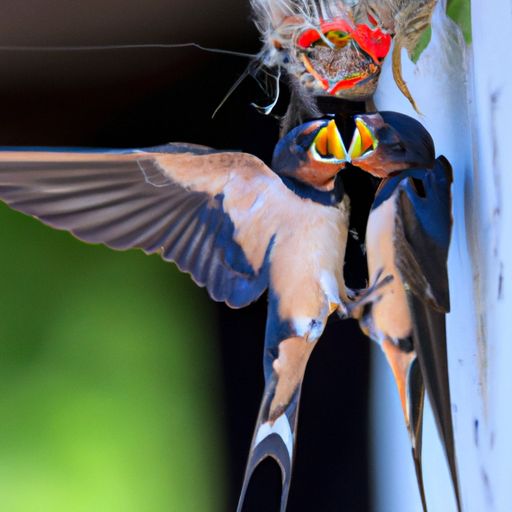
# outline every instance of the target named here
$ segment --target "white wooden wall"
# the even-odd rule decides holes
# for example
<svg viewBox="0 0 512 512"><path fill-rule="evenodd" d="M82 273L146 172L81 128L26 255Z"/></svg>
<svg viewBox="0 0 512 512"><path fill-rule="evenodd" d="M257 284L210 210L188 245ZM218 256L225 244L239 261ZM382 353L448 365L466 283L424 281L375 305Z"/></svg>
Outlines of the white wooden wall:
<svg viewBox="0 0 512 512"><path fill-rule="evenodd" d="M467 49L457 27L444 14L445 0L440 0L434 16L432 41L415 67L404 54L404 76L423 114L417 117L433 135L438 154L445 154L454 166L454 228L449 260L452 311L448 317L448 343L452 406L463 504L464 510L478 512L512 512L512 334L507 321L512 316L512 166L506 158L512 151L512 131L507 122L512 113L512 0L472 1L473 44ZM375 494L374 511L379 512L412 512L421 510L407 436L397 395L391 375L381 353L375 348L373 356L372 418L373 480ZM449 476L431 413L427 410L423 451L427 497L430 512L449 512L455 509ZM393 83L388 63L376 99L379 110L393 110L416 115Z"/></svg>

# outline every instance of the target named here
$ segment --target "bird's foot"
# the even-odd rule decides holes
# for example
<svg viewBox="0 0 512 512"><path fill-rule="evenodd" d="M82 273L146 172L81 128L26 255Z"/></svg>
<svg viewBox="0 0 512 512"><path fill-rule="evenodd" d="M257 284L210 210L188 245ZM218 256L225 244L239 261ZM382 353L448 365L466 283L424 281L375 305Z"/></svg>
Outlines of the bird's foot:
<svg viewBox="0 0 512 512"><path fill-rule="evenodd" d="M393 280L393 276L389 274L381 278L383 272L382 268L377 274L374 284L364 289L358 290L352 290L347 288L347 293L350 303L343 305L343 308L339 308L338 313L341 318L354 318L358 319L362 316L365 304L378 302L381 298L381 289Z"/></svg>

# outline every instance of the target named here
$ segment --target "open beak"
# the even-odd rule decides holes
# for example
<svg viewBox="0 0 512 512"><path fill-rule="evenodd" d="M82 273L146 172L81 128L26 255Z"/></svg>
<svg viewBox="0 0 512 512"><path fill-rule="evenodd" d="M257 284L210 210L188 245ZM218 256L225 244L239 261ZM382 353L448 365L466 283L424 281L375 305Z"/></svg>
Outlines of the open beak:
<svg viewBox="0 0 512 512"><path fill-rule="evenodd" d="M378 141L372 130L361 117L357 116L355 119L356 128L349 149L349 156L351 160L355 160L365 158L374 152L378 145Z"/></svg>
<svg viewBox="0 0 512 512"><path fill-rule="evenodd" d="M347 162L347 152L344 146L343 141L334 120L330 120L327 124L319 130L309 150L313 160L324 163L341 164Z"/></svg>

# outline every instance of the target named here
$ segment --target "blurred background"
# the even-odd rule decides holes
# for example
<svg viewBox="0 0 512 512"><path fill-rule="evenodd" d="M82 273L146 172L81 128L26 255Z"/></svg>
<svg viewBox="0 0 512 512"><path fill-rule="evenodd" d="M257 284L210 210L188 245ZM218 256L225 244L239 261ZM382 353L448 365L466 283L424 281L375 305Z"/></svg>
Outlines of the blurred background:
<svg viewBox="0 0 512 512"><path fill-rule="evenodd" d="M244 310L234 311L212 301L172 265L137 251L117 253L102 247L87 245L0 205L0 279L0 491L1 509L10 512L223 512L235 509L263 385L262 354L266 299ZM184 141L247 151L269 161L278 132L278 120L258 114L251 104L268 102L255 82L248 78L233 94L213 120L212 113L248 64L247 59L182 48L65 52L0 51L0 145L135 147L155 145L170 141ZM296 464L288 511L370 511L367 441L368 344L354 323L331 324L310 361L303 393ZM251 22L248 1L118 0L4 0L0 7L0 45L56 46L194 42L213 47L255 53L259 50L258 35ZM278 511L279 471L269 460L258 469L250 489L246 511ZM352 241L348 261L349 286L361 286L365 282L356 242ZM286 91L276 112L284 112Z"/></svg>

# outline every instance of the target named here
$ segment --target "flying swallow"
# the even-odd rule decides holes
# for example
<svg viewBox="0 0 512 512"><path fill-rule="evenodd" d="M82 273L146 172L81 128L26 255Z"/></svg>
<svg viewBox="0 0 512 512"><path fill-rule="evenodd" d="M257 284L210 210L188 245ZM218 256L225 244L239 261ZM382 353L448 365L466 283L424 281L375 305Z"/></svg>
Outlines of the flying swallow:
<svg viewBox="0 0 512 512"><path fill-rule="evenodd" d="M423 508L427 510L421 467L422 425L425 385L428 392L448 463L459 511L460 505L452 422L447 359L445 317L450 308L447 269L447 261L452 222L450 189L452 180L451 166L444 157L435 158L435 150L431 136L419 122L407 116L391 112L355 116L356 130L349 152L352 164L377 177L384 178L378 189L370 212L366 233L366 245L368 269L371 283L383 272L394 278L381 291L378 299L359 308L359 321L364 331L381 346L394 374L412 446L412 451Z"/></svg>
<svg viewBox="0 0 512 512"><path fill-rule="evenodd" d="M335 178L346 163L347 154L334 120L321 120L307 123L296 128L278 142L270 168L253 155L188 144L171 144L140 150L73 150L41 148L33 150L10 148L0 151L0 199L15 209L35 217L55 228L68 231L86 242L101 243L118 250L138 248L149 254L158 253L164 260L173 261L213 298L235 308L246 306L268 290L268 312L264 349L265 390L252 443L239 506L240 511L253 470L265 457L274 457L282 471L281 511L285 510L290 483L300 390L306 364L330 314L337 311L344 316L349 299L343 276L343 261L348 229L349 203L341 182Z"/></svg>

